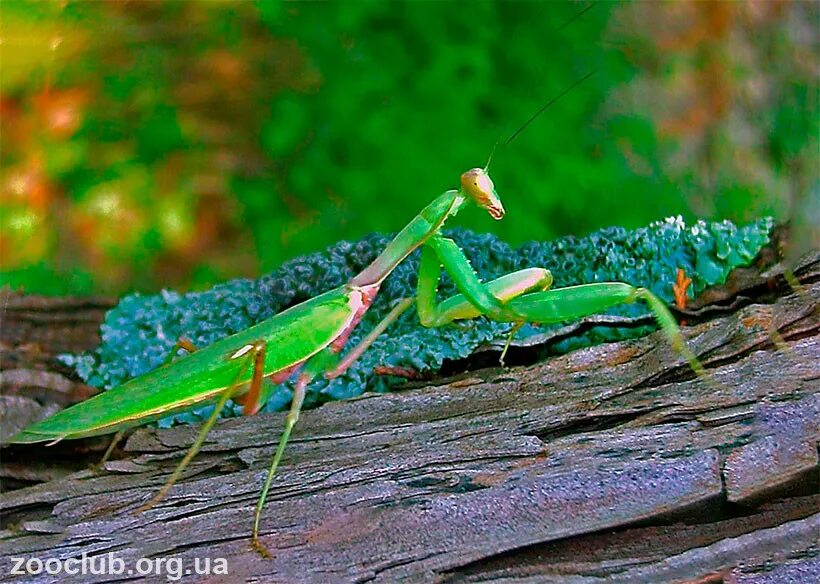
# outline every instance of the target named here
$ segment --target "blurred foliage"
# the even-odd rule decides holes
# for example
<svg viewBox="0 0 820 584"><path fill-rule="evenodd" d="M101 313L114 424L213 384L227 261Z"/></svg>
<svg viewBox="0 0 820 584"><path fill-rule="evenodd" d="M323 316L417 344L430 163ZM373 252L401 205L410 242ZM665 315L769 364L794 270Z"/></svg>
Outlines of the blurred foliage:
<svg viewBox="0 0 820 584"><path fill-rule="evenodd" d="M226 278L268 271L293 257L375 231L395 231L437 194L456 185L461 171L484 164L492 149L543 104L592 69L598 73L551 108L508 147L496 150L491 171L509 214L493 226L480 213L464 213L461 225L494 233L513 244L614 225L630 228L673 214L745 220L769 213L783 219L818 193L818 4L798 1L733 3L453 2L95 2L0 2L0 148L0 281L34 292L59 294L204 287Z"/></svg>

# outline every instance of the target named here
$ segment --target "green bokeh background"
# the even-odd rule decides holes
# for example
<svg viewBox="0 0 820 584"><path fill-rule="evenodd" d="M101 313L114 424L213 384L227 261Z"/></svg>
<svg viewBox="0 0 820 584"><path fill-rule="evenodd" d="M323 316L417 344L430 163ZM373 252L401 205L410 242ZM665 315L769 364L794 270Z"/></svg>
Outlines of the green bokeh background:
<svg viewBox="0 0 820 584"><path fill-rule="evenodd" d="M234 276L257 276L294 257L375 231L394 232L439 192L456 186L462 170L484 165L491 151L548 100L594 69L596 74L549 109L508 147L496 149L491 171L508 213L498 224L477 211L463 212L458 224L480 231L492 231L513 244L615 225L633 228L673 214L743 221L771 213L782 220L818 193L818 3L802 2L763 3L473 2L53 2L6 1L1 4L0 89L3 111L0 281L33 293L74 294L202 288Z"/></svg>

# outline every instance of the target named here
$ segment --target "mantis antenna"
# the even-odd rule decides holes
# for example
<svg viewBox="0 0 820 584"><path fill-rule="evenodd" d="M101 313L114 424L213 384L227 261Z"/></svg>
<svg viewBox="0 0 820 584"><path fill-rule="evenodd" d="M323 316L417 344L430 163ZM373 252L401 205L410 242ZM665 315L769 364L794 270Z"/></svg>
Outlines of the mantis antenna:
<svg viewBox="0 0 820 584"><path fill-rule="evenodd" d="M597 69L591 71L568 87L556 96L551 99L535 113L521 126L501 145L505 147L511 143L515 138L546 110L555 103L585 81L590 77L597 72ZM489 171L489 167L495 152L500 143L497 141L492 149L487 162L484 168L485 173Z"/></svg>
<svg viewBox="0 0 820 584"><path fill-rule="evenodd" d="M595 6L599 2L595 1L580 11L562 25L556 30L560 31L567 27L570 24L580 17Z"/></svg>
<svg viewBox="0 0 820 584"><path fill-rule="evenodd" d="M546 110L552 105L581 84L597 72L597 69L591 71L561 92L550 100L536 112L505 141L503 145L507 146L525 129Z"/></svg>
<svg viewBox="0 0 820 584"><path fill-rule="evenodd" d="M494 154L499 144L498 140L494 145L488 158L488 160L484 168L485 173L489 173L489 167L492 160Z"/></svg>
<svg viewBox="0 0 820 584"><path fill-rule="evenodd" d="M566 89L547 103L509 137L503 146L507 146L512 140L543 112L553 104L596 72L598 70L594 70ZM598 0L595 0L576 14L557 29L559 32L566 27L598 4ZM499 144L498 140L493 147L484 168L485 173L489 173L489 167L495 152Z"/></svg>

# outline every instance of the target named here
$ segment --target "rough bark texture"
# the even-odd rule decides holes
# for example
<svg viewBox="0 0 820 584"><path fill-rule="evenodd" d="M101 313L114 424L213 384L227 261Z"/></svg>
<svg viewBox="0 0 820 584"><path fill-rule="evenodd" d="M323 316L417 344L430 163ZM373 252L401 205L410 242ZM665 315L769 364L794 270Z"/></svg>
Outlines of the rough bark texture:
<svg viewBox="0 0 820 584"><path fill-rule="evenodd" d="M798 271L806 291L798 294L783 286L759 296L777 278L761 278L733 296L757 296L756 302L732 302L730 311L684 329L689 343L708 368L710 379L697 379L657 333L643 339L590 348L525 367L480 369L452 378L420 383L402 392L328 404L303 413L270 494L262 521L263 540L275 555L265 560L249 548L249 534L256 500L284 415L263 415L218 423L201 453L163 502L145 513L134 513L160 486L193 439L196 427L133 433L124 452L101 473L74 469L85 464L82 447L4 449L3 474L9 484L48 480L3 494L0 579L10 579L11 557L65 558L114 552L131 569L139 558L177 556L193 571L195 558L226 558L230 574L222 581L331 582L360 581L651 582L807 582L820 580L818 466L820 254L813 255ZM31 313L32 330L6 324L20 336L3 335L4 350L15 352L16 385L5 378L7 424L18 424L23 411L37 409L29 397L55 394L77 397L77 385L45 355L92 346L94 329L81 317L69 326L56 313L76 314L77 306L98 318L108 302L63 303L64 307L43 304L45 317L30 303L27 310L7 309L7 322ZM19 355L38 327L39 359ZM54 322L79 331L69 342L67 332L49 335ZM128 575L86 575L77 580L129 580ZM65 576L40 575L27 581L67 581ZM27 298L13 297L8 306L26 306Z"/></svg>

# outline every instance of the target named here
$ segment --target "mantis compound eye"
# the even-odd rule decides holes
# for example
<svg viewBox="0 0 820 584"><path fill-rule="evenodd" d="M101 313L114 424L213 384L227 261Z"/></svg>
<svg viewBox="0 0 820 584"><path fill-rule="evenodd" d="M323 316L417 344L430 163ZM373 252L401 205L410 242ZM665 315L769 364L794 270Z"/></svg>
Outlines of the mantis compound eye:
<svg viewBox="0 0 820 584"><path fill-rule="evenodd" d="M492 181L486 171L481 168L474 168L465 172L461 176L461 183L462 191L467 195L478 205L487 210L493 219L499 220L504 216L505 211L499 197L496 192Z"/></svg>

